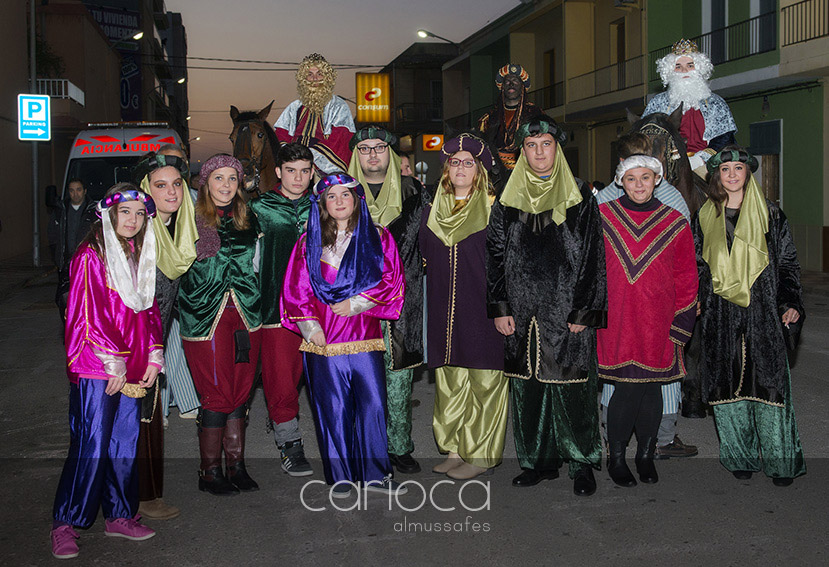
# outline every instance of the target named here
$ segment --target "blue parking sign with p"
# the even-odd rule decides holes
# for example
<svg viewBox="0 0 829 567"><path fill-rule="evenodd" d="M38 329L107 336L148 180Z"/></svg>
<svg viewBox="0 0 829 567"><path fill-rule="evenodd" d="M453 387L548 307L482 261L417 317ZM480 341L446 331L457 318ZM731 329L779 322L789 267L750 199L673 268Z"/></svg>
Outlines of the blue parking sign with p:
<svg viewBox="0 0 829 567"><path fill-rule="evenodd" d="M51 139L50 101L50 97L46 95L18 94L18 136L21 141L47 141Z"/></svg>

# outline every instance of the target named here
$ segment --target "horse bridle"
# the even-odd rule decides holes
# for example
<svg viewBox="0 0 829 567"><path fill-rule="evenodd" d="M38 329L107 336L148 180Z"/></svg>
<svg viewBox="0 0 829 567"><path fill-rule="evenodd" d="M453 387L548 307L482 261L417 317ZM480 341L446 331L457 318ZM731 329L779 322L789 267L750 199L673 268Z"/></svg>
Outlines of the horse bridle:
<svg viewBox="0 0 829 567"><path fill-rule="evenodd" d="M675 180L678 176L678 167L681 153L670 133L667 129L654 123L650 123L641 127L639 132L651 139L659 138L663 138L667 139L663 156L663 160L667 169L664 176L668 180Z"/></svg>
<svg viewBox="0 0 829 567"><path fill-rule="evenodd" d="M262 167L262 153L260 152L259 156L254 156L252 152L252 132L250 128L251 121L240 122L235 125L238 129L237 137L234 142L233 151L233 155L242 161L242 158L238 158L239 152L239 145L242 141L241 133L245 131L247 135L245 141L249 148L248 152L251 157L246 160L252 163L254 172L252 177L253 181L252 189L245 188L249 193L258 192L260 181L260 174Z"/></svg>

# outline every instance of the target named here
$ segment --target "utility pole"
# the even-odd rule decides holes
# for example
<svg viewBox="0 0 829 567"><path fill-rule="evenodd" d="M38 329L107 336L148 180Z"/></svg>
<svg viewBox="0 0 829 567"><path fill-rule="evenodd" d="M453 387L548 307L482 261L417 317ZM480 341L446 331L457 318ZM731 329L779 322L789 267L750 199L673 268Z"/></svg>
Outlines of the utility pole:
<svg viewBox="0 0 829 567"><path fill-rule="evenodd" d="M38 142L32 141L32 175L33 187L32 191L33 201L33 263L34 267L39 267L40 263L40 243L39 220L39 202L38 179ZM36 65L36 45L35 4L35 0L29 0L30 10L30 87L32 94L37 94Z"/></svg>

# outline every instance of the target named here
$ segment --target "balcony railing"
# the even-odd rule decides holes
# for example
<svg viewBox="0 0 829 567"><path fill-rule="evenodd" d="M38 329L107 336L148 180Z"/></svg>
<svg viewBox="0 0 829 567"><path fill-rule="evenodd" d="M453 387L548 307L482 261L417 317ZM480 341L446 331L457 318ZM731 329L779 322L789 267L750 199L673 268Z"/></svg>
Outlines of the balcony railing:
<svg viewBox="0 0 829 567"><path fill-rule="evenodd" d="M774 51L777 47L777 12L770 12L765 14L691 38L698 46L700 50L708 55L714 65L730 62L766 52ZM650 52L649 75L649 81L655 81L660 79L656 67L656 62L672 50L670 45L660 49Z"/></svg>
<svg viewBox="0 0 829 567"><path fill-rule="evenodd" d="M53 98L64 99L69 99L73 100L82 106L85 106L85 92L68 80L64 79L37 79L37 89L39 94L47 95Z"/></svg>
<svg viewBox="0 0 829 567"><path fill-rule="evenodd" d="M600 95L618 91L643 84L644 80L643 65L645 56L639 56L569 79L569 101L576 101Z"/></svg>
<svg viewBox="0 0 829 567"><path fill-rule="evenodd" d="M829 35L829 0L806 0L781 8L781 43L783 47L789 46Z"/></svg>
<svg viewBox="0 0 829 567"><path fill-rule="evenodd" d="M527 100L533 103L543 109L553 108L564 104L564 82L559 82L552 85L541 88L527 93Z"/></svg>

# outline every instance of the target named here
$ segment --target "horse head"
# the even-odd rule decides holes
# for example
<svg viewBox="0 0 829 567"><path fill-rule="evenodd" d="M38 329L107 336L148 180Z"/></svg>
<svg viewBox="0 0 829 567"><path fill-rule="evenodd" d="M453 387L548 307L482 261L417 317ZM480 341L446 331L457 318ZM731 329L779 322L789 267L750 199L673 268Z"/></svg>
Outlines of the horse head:
<svg viewBox="0 0 829 567"><path fill-rule="evenodd" d="M263 177L270 178L275 162L276 153L280 145L271 126L266 120L274 101L259 111L246 111L240 112L237 107L230 105L230 115L233 121L233 129L229 137L233 145L233 154L243 165L245 176L245 190L249 192L258 192Z"/></svg>
<svg viewBox="0 0 829 567"><path fill-rule="evenodd" d="M662 162L665 179L679 190L692 213L700 207L705 198L697 184L688 159L686 145L684 140L679 131L682 115L682 104L669 115L662 113L655 113L639 118L628 110L628 119L632 126L629 133L642 133L650 139L652 146L652 156L658 159Z"/></svg>

